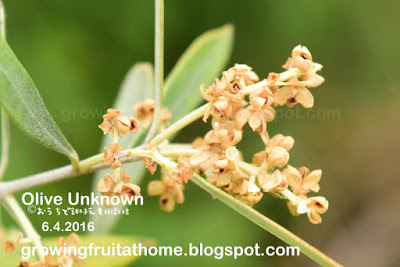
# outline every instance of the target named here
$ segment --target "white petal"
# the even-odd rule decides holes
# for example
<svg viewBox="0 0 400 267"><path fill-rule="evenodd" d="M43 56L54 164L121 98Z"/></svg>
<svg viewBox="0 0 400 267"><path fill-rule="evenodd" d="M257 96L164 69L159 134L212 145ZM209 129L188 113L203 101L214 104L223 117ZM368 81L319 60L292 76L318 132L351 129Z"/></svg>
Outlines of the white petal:
<svg viewBox="0 0 400 267"><path fill-rule="evenodd" d="M238 150L237 150L235 146L234 146L232 147L231 147L227 149L225 155L226 153L226 157L230 160L233 161L239 158L240 154Z"/></svg>
<svg viewBox="0 0 400 267"><path fill-rule="evenodd" d="M298 205L297 208L297 212L298 214L302 214L307 213L308 209L307 204L307 200L301 200Z"/></svg>
<svg viewBox="0 0 400 267"><path fill-rule="evenodd" d="M248 192L251 193L255 193L260 192L260 188L252 182L249 182Z"/></svg>

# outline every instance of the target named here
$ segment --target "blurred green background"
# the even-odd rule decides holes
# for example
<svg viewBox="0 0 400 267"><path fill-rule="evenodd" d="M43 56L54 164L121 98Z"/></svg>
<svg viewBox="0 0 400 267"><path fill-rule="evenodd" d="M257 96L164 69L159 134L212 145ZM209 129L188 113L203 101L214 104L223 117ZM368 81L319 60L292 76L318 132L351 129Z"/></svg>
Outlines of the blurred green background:
<svg viewBox="0 0 400 267"><path fill-rule="evenodd" d="M321 225L311 225L305 216L295 218L290 215L284 202L266 195L255 208L347 266L396 266L399 261L400 237L398 228L400 216L398 189L400 185L398 170L400 147L399 133L400 69L399 1L319 1L315 0L293 1L242 1L238 0L222 1L207 0L201 1L166 0L165 15L165 64L167 73L194 38L207 30L230 22L235 25L235 46L230 63L245 63L253 67L260 77L266 77L270 71L280 72L293 47L299 44L306 45L312 53L315 61L325 65L322 74L327 80L321 87L314 89L316 117L310 117L300 107L296 116L281 109L279 119L268 126L271 135L278 133L294 136L296 142L291 154L290 164L324 170L320 193L330 201L329 211L325 214ZM153 1L145 0L94 1L62 0L4 0L7 11L7 40L34 80L50 112L68 139L83 158L97 153L102 134L97 127L102 119L89 113L100 114L111 105L124 74L132 64L138 61L153 61ZM145 206L134 209L132 215L122 220L115 229L116 233L150 237L165 245L186 245L190 242L211 245L252 245L256 242L263 246L284 244L274 237L208 195L193 184L188 184L185 191L186 203L178 206L172 214L159 210L158 198L145 195ZM6 174L7 181L13 179L68 164L63 156L44 148L30 140L13 127L10 164ZM315 266L307 257L277 257L243 257L235 261L228 258L219 261L209 257L145 257L138 260L135 266L256 266ZM83 176L74 179L33 189L50 193L66 195L66 190L90 192L91 176ZM246 131L247 138L241 145L249 161L253 153L262 150L262 145L252 132ZM177 139L181 141L189 141L206 129L200 121L182 132ZM38 228L43 219L36 216L30 216ZM3 212L3 224L12 225L11 219ZM66 116L75 110L76 116ZM146 185L150 178L141 185Z"/></svg>

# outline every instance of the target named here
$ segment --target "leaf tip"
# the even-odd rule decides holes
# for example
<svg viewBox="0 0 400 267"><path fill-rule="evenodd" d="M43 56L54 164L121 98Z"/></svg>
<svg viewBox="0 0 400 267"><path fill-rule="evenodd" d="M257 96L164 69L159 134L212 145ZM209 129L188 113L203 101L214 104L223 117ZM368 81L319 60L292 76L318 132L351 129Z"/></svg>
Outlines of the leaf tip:
<svg viewBox="0 0 400 267"><path fill-rule="evenodd" d="M233 23L228 23L221 27L222 30L227 32L231 34L234 32L235 28Z"/></svg>
<svg viewBox="0 0 400 267"><path fill-rule="evenodd" d="M142 71L147 71L145 72L153 71L153 67L152 63L148 62L137 62L137 64L136 62L132 68L133 69L138 69Z"/></svg>

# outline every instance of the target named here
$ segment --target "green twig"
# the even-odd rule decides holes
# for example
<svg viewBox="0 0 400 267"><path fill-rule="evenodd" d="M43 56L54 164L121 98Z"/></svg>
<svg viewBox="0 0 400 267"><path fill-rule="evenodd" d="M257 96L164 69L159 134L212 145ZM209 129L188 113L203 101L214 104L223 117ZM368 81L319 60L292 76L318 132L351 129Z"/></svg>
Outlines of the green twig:
<svg viewBox="0 0 400 267"><path fill-rule="evenodd" d="M190 180L192 181L201 188L217 198L222 202L265 230L274 235L291 246L298 246L301 252L316 262L324 266L343 266L338 263L302 239L267 217L221 190L209 183L196 173Z"/></svg>
<svg viewBox="0 0 400 267"><path fill-rule="evenodd" d="M181 119L173 124L154 138L151 142L151 144L156 145L160 144L162 141L168 138L196 120L202 117L207 109L209 108L211 104L207 103L198 108L185 116Z"/></svg>
<svg viewBox="0 0 400 267"><path fill-rule="evenodd" d="M157 133L161 120L161 113L163 93L164 67L164 0L155 0L155 51L154 55L155 69L155 81L154 85L155 91L154 98L155 96L155 109L154 113L153 122L149 131L145 139L145 143L149 143Z"/></svg>

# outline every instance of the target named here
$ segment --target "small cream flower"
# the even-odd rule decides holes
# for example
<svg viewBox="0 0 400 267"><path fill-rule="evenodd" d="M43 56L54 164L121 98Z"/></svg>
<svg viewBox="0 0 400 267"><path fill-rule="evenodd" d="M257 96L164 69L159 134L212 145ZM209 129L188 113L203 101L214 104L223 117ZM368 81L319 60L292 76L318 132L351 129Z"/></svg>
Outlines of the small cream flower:
<svg viewBox="0 0 400 267"><path fill-rule="evenodd" d="M224 190L238 199L242 202L249 206L253 206L261 200L263 196L263 194L260 190L254 183L250 181L245 178L235 178L234 182L230 182L228 186L224 188Z"/></svg>
<svg viewBox="0 0 400 267"><path fill-rule="evenodd" d="M7 240L5 244L5 252L10 253L12 253L17 247L21 242L21 241L23 238L23 237L22 233L20 233L15 241Z"/></svg>
<svg viewBox="0 0 400 267"><path fill-rule="evenodd" d="M179 174L181 184L183 182L187 183L190 178L194 175L194 173L191 167L190 160L190 159L182 155L179 155L178 160L178 168L181 170Z"/></svg>
<svg viewBox="0 0 400 267"><path fill-rule="evenodd" d="M136 120L130 117L124 116L118 116L115 120L115 124L119 134L122 135L124 135L128 133L133 133L138 131L138 124Z"/></svg>
<svg viewBox="0 0 400 267"><path fill-rule="evenodd" d="M262 189L266 192L269 192L278 190L282 190L287 188L287 181L286 176L279 171L280 170L275 170L272 174L268 174L267 170L264 168L259 172L258 177L258 183L261 188Z"/></svg>
<svg viewBox="0 0 400 267"><path fill-rule="evenodd" d="M299 168L298 170L292 166L288 165L286 169L282 172L287 176L288 183L291 187L293 191L296 195L303 195L307 194L310 190L315 192L319 192L319 186L318 184L321 178L322 174L322 170L315 170L310 172L308 168L304 167Z"/></svg>
<svg viewBox="0 0 400 267"><path fill-rule="evenodd" d="M314 105L314 100L313 96L309 90L296 78L295 78L287 82L287 85L277 90L274 95L275 103L279 105L287 105L288 107L292 107L298 103L302 105L306 108L310 108Z"/></svg>
<svg viewBox="0 0 400 267"><path fill-rule="evenodd" d="M147 129L150 125L153 119L155 102L151 99L146 99L145 101L138 103L134 106L134 113L135 115L141 123L143 129Z"/></svg>
<svg viewBox="0 0 400 267"><path fill-rule="evenodd" d="M101 128L104 133L104 134L108 134L111 130L115 128L118 132L119 137L120 136L124 135L129 132L130 133L137 132L138 130L138 124L136 120L130 117L120 115L120 110L110 109L108 109L106 114L104 115L103 116L103 121L99 127L100 128ZM111 123L109 122L112 121Z"/></svg>
<svg viewBox="0 0 400 267"><path fill-rule="evenodd" d="M307 215L311 223L315 224L319 224L323 221L320 215L321 214L325 213L328 209L329 204L327 200L323 197L312 197L308 199L307 207L308 207Z"/></svg>
<svg viewBox="0 0 400 267"><path fill-rule="evenodd" d="M130 178L125 171L122 171L120 177L121 175L121 180L114 181L113 177L109 175L102 179L100 179L97 185L97 190L104 196L110 196L108 197L116 196L122 199L140 196L141 188L134 184L129 183Z"/></svg>
<svg viewBox="0 0 400 267"><path fill-rule="evenodd" d="M58 246L59 248L63 248L65 247L67 249L62 249L62 252L58 258L58 261L52 255L48 254L46 257L46 263L47 263L49 267L52 266L60 266L58 262L62 263L61 264L61 266L65 266L82 265L85 263L85 260L79 258L79 255L74 255L68 254L69 250L70 251L69 247L75 247L77 250L79 247L80 239L78 235L74 233L73 232L66 240L62 237L59 238L58 242ZM64 252L67 252L65 255Z"/></svg>
<svg viewBox="0 0 400 267"><path fill-rule="evenodd" d="M175 207L175 203L184 203L184 196L183 194L184 186L171 180L171 178L164 174L162 177L162 181L153 181L149 183L148 188L148 194L151 196L160 195L160 205L162 210L169 211L173 211L174 207Z"/></svg>

